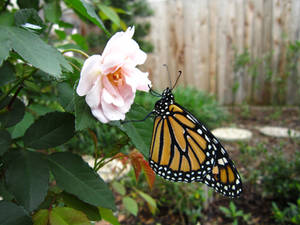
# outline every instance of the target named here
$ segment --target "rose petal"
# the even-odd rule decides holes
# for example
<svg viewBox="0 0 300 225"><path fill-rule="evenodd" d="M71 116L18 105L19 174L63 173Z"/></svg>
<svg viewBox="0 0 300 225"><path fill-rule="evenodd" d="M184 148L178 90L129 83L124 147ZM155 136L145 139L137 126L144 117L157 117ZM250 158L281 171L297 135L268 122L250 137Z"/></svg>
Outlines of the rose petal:
<svg viewBox="0 0 300 225"><path fill-rule="evenodd" d="M81 71L80 78L76 91L79 96L83 96L85 95L90 91L94 84L97 78L97 77L101 75L100 67L101 57L100 55L94 55L90 57L84 62L84 63L83 67Z"/></svg>
<svg viewBox="0 0 300 225"><path fill-rule="evenodd" d="M120 87L120 94L123 98L125 103L124 104L121 108L120 106L120 111L124 113L127 113L129 111L132 104L134 102L135 92L133 92L131 87L129 85L125 84L121 89Z"/></svg>
<svg viewBox="0 0 300 225"><path fill-rule="evenodd" d="M93 110L92 108L92 113L100 122L104 123L108 123L110 120L107 119L104 114L102 109L94 108Z"/></svg>
<svg viewBox="0 0 300 225"><path fill-rule="evenodd" d="M135 68L130 68L126 66L123 66L123 68L125 76L126 83L131 86L134 90L149 91L149 86L151 86L151 82L148 78L148 72L141 72L139 69Z"/></svg>
<svg viewBox="0 0 300 225"><path fill-rule="evenodd" d="M102 101L101 104L103 111L103 112L105 116L106 117L110 120L124 120L125 118L125 113L120 112L118 107L114 106L113 104L109 104L104 101Z"/></svg>
<svg viewBox="0 0 300 225"><path fill-rule="evenodd" d="M124 105L124 101L122 96L120 95L119 90L112 85L109 81L106 75L105 77L104 75L103 80L103 91L104 91L102 95L103 101L105 101L109 104L113 104L120 107Z"/></svg>
<svg viewBox="0 0 300 225"><path fill-rule="evenodd" d="M102 87L100 80L101 82L101 77L98 77L98 78L95 83L95 84L88 94L87 94L85 99L87 103L91 109L92 114L100 121L103 123L106 123L110 121L105 117L105 116L101 107L101 92L102 94L101 85Z"/></svg>

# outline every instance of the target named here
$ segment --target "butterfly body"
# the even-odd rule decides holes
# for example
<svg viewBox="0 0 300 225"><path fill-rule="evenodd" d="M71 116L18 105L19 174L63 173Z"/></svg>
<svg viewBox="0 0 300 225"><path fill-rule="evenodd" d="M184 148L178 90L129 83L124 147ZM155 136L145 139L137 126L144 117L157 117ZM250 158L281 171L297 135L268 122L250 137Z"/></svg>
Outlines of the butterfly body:
<svg viewBox="0 0 300 225"><path fill-rule="evenodd" d="M155 116L149 162L151 167L157 174L165 179L176 182L202 182L213 188L218 192L226 196L234 197L239 195L241 191L241 179L232 161L223 147L208 129L189 112L181 106L175 102L174 97L170 88L166 88L162 94L161 99L156 102L153 112Z"/></svg>

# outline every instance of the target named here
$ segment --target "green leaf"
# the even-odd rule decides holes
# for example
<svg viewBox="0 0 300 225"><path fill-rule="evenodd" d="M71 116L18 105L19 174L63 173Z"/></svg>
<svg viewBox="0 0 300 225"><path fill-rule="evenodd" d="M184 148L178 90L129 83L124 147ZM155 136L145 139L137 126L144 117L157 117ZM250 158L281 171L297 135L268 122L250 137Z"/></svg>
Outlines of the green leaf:
<svg viewBox="0 0 300 225"><path fill-rule="evenodd" d="M0 34L1 32L0 41L1 45L0 50L0 66L3 60L7 58L10 50L14 50L29 63L36 67L53 76L56 78L60 77L62 71L61 67L62 67L69 71L72 71L72 67L68 63L62 55L61 53L51 46L45 43L39 36L21 28L15 27L0 26Z"/></svg>
<svg viewBox="0 0 300 225"><path fill-rule="evenodd" d="M58 23L59 27L62 28L72 28L75 26L73 24L65 22L65 21L60 20Z"/></svg>
<svg viewBox="0 0 300 225"><path fill-rule="evenodd" d="M8 201L12 201L14 198L14 196L8 191L6 186L4 182L4 179L1 179L0 182L0 195L4 200Z"/></svg>
<svg viewBox="0 0 300 225"><path fill-rule="evenodd" d="M96 206L100 206L113 209L115 208L113 195L104 181L100 178L98 174L94 172L82 158L77 155L70 153L67 152L63 153L55 153L49 156L48 159L51 170L53 173L56 180L58 186L68 192L74 195L83 201L92 205Z"/></svg>
<svg viewBox="0 0 300 225"><path fill-rule="evenodd" d="M9 37L8 36L1 33L0 38L1 43L0 48L0 67L2 64L2 62L8 58L10 49L11 49L11 41ZM0 26L1 27L1 24ZM0 29L1 31L1 28Z"/></svg>
<svg viewBox="0 0 300 225"><path fill-rule="evenodd" d="M48 225L49 215L49 210L47 209L42 209L40 210L34 214L32 218L33 220L33 224L36 225Z"/></svg>
<svg viewBox="0 0 300 225"><path fill-rule="evenodd" d="M32 225L32 222L30 217L25 210L21 207L13 203L4 201L0 201L0 224L3 225Z"/></svg>
<svg viewBox="0 0 300 225"><path fill-rule="evenodd" d="M53 111L53 110L43 105L37 104L33 104L29 106L29 109L33 111L35 114L39 116L44 115L47 113L49 113Z"/></svg>
<svg viewBox="0 0 300 225"><path fill-rule="evenodd" d="M108 222L113 225L120 225L120 222L119 224L118 220L113 214L112 210L105 208L99 207L99 209L102 219Z"/></svg>
<svg viewBox="0 0 300 225"><path fill-rule="evenodd" d="M5 85L15 80L16 78L15 71L14 73L14 68L10 63L6 61L7 62L4 62L2 66L0 68L0 87Z"/></svg>
<svg viewBox="0 0 300 225"><path fill-rule="evenodd" d="M90 222L85 214L77 210L71 208L63 207L58 207L60 208L55 208L51 210L49 218L50 225L91 225Z"/></svg>
<svg viewBox="0 0 300 225"><path fill-rule="evenodd" d="M72 36L71 34L71 39L76 42L76 44L80 46L84 51L87 51L88 49L88 45L86 40L82 35L78 34L73 34Z"/></svg>
<svg viewBox="0 0 300 225"><path fill-rule="evenodd" d="M2 126L6 128L9 127L13 126L23 119L25 111L25 106L23 102L17 98L16 98L12 104L9 109L7 107L10 102L12 98L10 97L9 97L4 100L5 101L0 102L0 122Z"/></svg>
<svg viewBox="0 0 300 225"><path fill-rule="evenodd" d="M129 122L122 125L120 125L120 129L126 133L129 137L138 150L147 158L149 157L149 152L151 141L153 125L153 120L149 118L142 122ZM126 120L130 121L131 120L137 120L144 119L145 117L148 113L141 107L135 104L133 104L130 111L126 115Z"/></svg>
<svg viewBox="0 0 300 225"><path fill-rule="evenodd" d="M24 135L23 139L25 146L37 149L45 149L55 147L65 143L74 136L74 117L71 113L63 112L51 112L41 117L30 126L26 131Z"/></svg>
<svg viewBox="0 0 300 225"><path fill-rule="evenodd" d="M10 133L5 130L1 129L0 132L0 156L2 156L9 148L11 142L11 138Z"/></svg>
<svg viewBox="0 0 300 225"><path fill-rule="evenodd" d="M135 216L137 216L138 210L138 206L135 200L129 197L124 197L122 200L124 206L129 212Z"/></svg>
<svg viewBox="0 0 300 225"><path fill-rule="evenodd" d="M18 138L23 136L25 132L28 128L34 121L34 118L31 113L25 112L24 118L18 123L15 126L8 128L8 131L11 133L12 139Z"/></svg>
<svg viewBox="0 0 300 225"><path fill-rule="evenodd" d="M6 173L6 182L8 190L14 195L18 203L20 203L26 210L31 211L37 208L44 199L47 194L48 186L49 174L49 170L46 162L40 153L33 152L25 150L21 150L18 155L8 166Z"/></svg>
<svg viewBox="0 0 300 225"><path fill-rule="evenodd" d="M98 4L98 6L103 13L114 23L119 27L120 27L120 19L118 15L112 7L107 6L103 4Z"/></svg>
<svg viewBox="0 0 300 225"><path fill-rule="evenodd" d="M4 12L0 13L0 25L9 26L13 26L14 24L14 13L10 12Z"/></svg>
<svg viewBox="0 0 300 225"><path fill-rule="evenodd" d="M225 216L230 216L230 214L231 214L229 209L223 206L220 206L219 209L223 212Z"/></svg>
<svg viewBox="0 0 300 225"><path fill-rule="evenodd" d="M42 20L39 16L37 11L36 10L31 8L32 9L22 9L16 12L14 16L15 16L15 24L18 26L25 26L26 28L26 24L31 24L40 27L39 29L33 29L42 31L43 28L45 28L45 26Z"/></svg>
<svg viewBox="0 0 300 225"><path fill-rule="evenodd" d="M155 201L152 197L145 193L141 191L137 191L140 196L146 201L152 214L155 214L155 212L157 208L156 202Z"/></svg>
<svg viewBox="0 0 300 225"><path fill-rule="evenodd" d="M105 27L103 23L97 15L93 6L85 1L86 0L64 0L65 2L77 12L84 17L88 19L92 22L98 26L105 32L107 36L110 36L110 34L108 30Z"/></svg>
<svg viewBox="0 0 300 225"><path fill-rule="evenodd" d="M17 2L20 8L33 8L37 10L39 9L39 0L17 0Z"/></svg>
<svg viewBox="0 0 300 225"><path fill-rule="evenodd" d="M93 206L82 201L75 196L67 193L65 192L64 191L61 195L66 206L73 208L77 210L81 211L86 214L89 219L93 221L97 221L101 220L101 217L99 211L97 207Z"/></svg>
<svg viewBox="0 0 300 225"><path fill-rule="evenodd" d="M74 110L74 105L73 88L67 83L59 83L57 84L58 94L58 100L59 102L66 111L73 112Z"/></svg>
<svg viewBox="0 0 300 225"><path fill-rule="evenodd" d="M51 1L53 2L46 3L44 7L44 12L45 20L54 23L58 23L60 19L62 14L60 5L60 1Z"/></svg>
<svg viewBox="0 0 300 225"><path fill-rule="evenodd" d="M119 183L121 182L114 181L112 184L112 186L116 192L117 191L119 194L124 195L125 195L126 191L126 190L123 184Z"/></svg>
<svg viewBox="0 0 300 225"><path fill-rule="evenodd" d="M76 92L74 91L75 110L75 127L76 131L80 131L89 128L94 127L97 122L97 121L93 115L92 116L91 110L85 101L85 97L82 97L78 96Z"/></svg>
<svg viewBox="0 0 300 225"><path fill-rule="evenodd" d="M55 32L60 40L62 40L66 39L66 35L67 36L65 32L65 31L60 30L56 29L55 28Z"/></svg>
<svg viewBox="0 0 300 225"><path fill-rule="evenodd" d="M233 213L234 212L236 211L236 207L234 203L232 201L229 203L229 207Z"/></svg>

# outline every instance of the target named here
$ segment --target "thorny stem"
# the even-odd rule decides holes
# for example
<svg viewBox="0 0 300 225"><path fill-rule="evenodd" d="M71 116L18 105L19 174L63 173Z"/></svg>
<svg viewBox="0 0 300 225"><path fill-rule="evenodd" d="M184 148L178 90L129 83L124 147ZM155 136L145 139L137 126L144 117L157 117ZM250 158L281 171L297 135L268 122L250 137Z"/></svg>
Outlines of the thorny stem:
<svg viewBox="0 0 300 225"><path fill-rule="evenodd" d="M86 57L87 58L89 58L89 55L82 51L78 49L64 49L66 50L62 50L62 54L63 54L67 52L75 52L80 54Z"/></svg>
<svg viewBox="0 0 300 225"><path fill-rule="evenodd" d="M0 101L1 103L6 97L10 96L8 95L12 93L11 92L21 84L28 78L34 74L37 70L36 68L35 70L28 75L21 78L22 79L17 80L16 84L8 91L5 95L1 96Z"/></svg>
<svg viewBox="0 0 300 225"><path fill-rule="evenodd" d="M19 93L23 87L23 84L21 83L14 95L10 101L7 107L8 110L10 110L12 106L12 105L14 102Z"/></svg>

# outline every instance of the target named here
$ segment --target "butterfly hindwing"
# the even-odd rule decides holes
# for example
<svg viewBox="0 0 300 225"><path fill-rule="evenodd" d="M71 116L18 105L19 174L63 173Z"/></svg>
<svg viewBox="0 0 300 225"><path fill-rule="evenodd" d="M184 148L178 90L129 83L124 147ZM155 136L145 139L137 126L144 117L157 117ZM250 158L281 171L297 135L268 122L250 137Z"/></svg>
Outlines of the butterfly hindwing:
<svg viewBox="0 0 300 225"><path fill-rule="evenodd" d="M225 196L231 197L235 197L239 196L242 191L242 183L241 178L233 162L229 157L228 153L226 151L220 143L217 143L216 146L217 149L216 154L216 162L214 166L211 174L207 174L204 178L202 182L203 182L210 187L214 188L214 190L224 195Z"/></svg>

